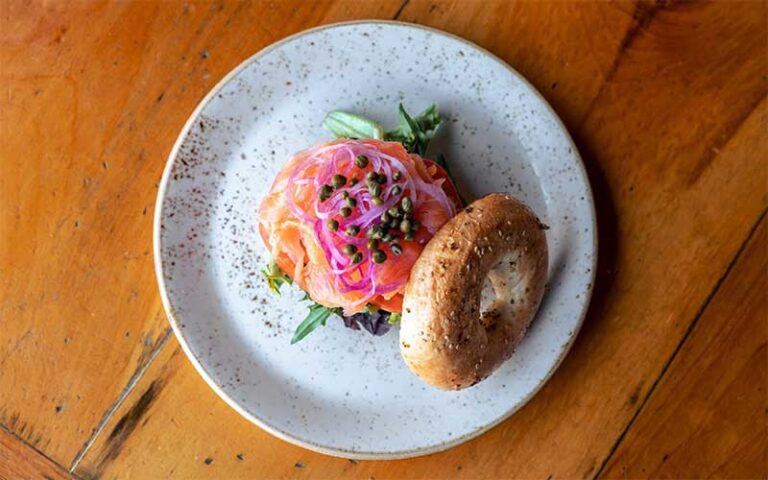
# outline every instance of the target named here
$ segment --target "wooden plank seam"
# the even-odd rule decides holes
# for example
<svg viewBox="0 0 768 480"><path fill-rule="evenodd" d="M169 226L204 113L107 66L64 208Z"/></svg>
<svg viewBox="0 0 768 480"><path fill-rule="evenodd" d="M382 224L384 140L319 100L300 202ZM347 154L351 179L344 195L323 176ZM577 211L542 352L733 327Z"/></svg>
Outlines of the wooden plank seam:
<svg viewBox="0 0 768 480"><path fill-rule="evenodd" d="M146 371L166 344L172 334L172 329L168 327L158 343L149 355L146 360L134 373L115 401L107 410L100 421L97 426L78 452L72 462L68 470L72 475L99 435L117 410L133 390L141 379Z"/></svg>
<svg viewBox="0 0 768 480"><path fill-rule="evenodd" d="M41 450L37 448L37 447L18 435L14 432L1 423L0 424L0 431L14 438L21 443L26 447L30 449L63 471L68 472L68 474L77 480L82 480L79 476L73 472L67 470L67 468L54 460Z"/></svg>
<svg viewBox="0 0 768 480"><path fill-rule="evenodd" d="M637 409L621 433L598 469L593 479L599 478L612 457L637 419L654 392L657 386L665 375L686 342L694 330L699 320L707 309L725 281L729 276L755 233L768 212L768 207L764 210L750 229L746 237L720 277L712 290L708 295L701 306L697 311L693 319L689 324L683 336L670 357L664 365L660 373L654 381Z"/></svg>

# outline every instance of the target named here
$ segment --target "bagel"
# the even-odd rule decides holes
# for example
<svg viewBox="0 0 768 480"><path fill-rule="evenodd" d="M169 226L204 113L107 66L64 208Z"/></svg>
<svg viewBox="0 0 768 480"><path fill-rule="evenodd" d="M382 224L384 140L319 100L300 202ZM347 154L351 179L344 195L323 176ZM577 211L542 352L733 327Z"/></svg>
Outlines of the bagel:
<svg viewBox="0 0 768 480"><path fill-rule="evenodd" d="M548 264L548 253L545 232L546 228L526 205L512 197L497 192L477 200L447 222L428 243L413 266L405 291L400 333L400 351L408 367L425 382L445 390L458 390L474 385L487 377L510 357L525 333L539 306L545 289Z"/></svg>

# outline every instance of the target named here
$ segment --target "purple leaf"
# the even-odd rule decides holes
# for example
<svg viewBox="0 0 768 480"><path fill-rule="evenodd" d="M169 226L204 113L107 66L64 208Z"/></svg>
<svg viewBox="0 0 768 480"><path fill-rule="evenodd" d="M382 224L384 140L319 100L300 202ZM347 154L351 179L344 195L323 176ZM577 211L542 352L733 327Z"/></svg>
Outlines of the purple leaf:
<svg viewBox="0 0 768 480"><path fill-rule="evenodd" d="M380 336L386 334L390 330L391 326L388 322L390 313L382 310L371 313L365 312L358 313L351 316L343 316L345 326L358 331L361 327L371 334L376 336Z"/></svg>

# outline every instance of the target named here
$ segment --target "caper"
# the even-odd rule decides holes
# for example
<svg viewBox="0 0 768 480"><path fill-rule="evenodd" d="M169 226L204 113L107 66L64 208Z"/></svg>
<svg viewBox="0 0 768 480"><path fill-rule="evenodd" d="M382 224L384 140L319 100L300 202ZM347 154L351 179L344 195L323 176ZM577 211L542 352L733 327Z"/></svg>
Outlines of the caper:
<svg viewBox="0 0 768 480"><path fill-rule="evenodd" d="M372 238L371 238L367 240L366 244L367 248L373 250L378 248L379 244L379 240Z"/></svg>
<svg viewBox="0 0 768 480"><path fill-rule="evenodd" d="M373 182L377 181L378 175L375 171L369 171L366 175L366 180L370 182Z"/></svg>
<svg viewBox="0 0 768 480"><path fill-rule="evenodd" d="M333 191L333 188L329 185L325 185L319 189L319 197L321 201L321 202L327 200L331 195Z"/></svg>
<svg viewBox="0 0 768 480"><path fill-rule="evenodd" d="M346 177L342 175L338 174L337 174L332 177L331 184L332 184L334 188L339 188L345 185L347 181Z"/></svg>
<svg viewBox="0 0 768 480"><path fill-rule="evenodd" d="M339 227L339 222L333 219L328 219L327 221L327 225L329 229L333 231L337 231Z"/></svg>
<svg viewBox="0 0 768 480"><path fill-rule="evenodd" d="M418 230L421 227L420 222L414 220L412 221L411 222L411 229L414 231Z"/></svg>
<svg viewBox="0 0 768 480"><path fill-rule="evenodd" d="M390 248L391 252L396 256L400 256L402 253L402 248L399 244L395 243L391 243Z"/></svg>
<svg viewBox="0 0 768 480"><path fill-rule="evenodd" d="M340 195L341 195L342 199L343 199L347 200L345 199L349 198L349 192L345 190L346 191L342 191Z"/></svg>
<svg viewBox="0 0 768 480"><path fill-rule="evenodd" d="M381 187L379 184L375 183L371 183L370 185L369 183L369 190L371 194L373 197L377 197L381 195Z"/></svg>
<svg viewBox="0 0 768 480"><path fill-rule="evenodd" d="M410 232L405 233L404 238L406 240L414 240L415 236L413 232L412 231L408 231Z"/></svg>
<svg viewBox="0 0 768 480"><path fill-rule="evenodd" d="M363 256L361 252L358 252L354 254L351 259L352 263L356 264L361 262L363 258Z"/></svg>
<svg viewBox="0 0 768 480"><path fill-rule="evenodd" d="M371 239L381 239L383 235L383 230L380 226L376 225L376 226L372 227L367 231L366 236Z"/></svg>
<svg viewBox="0 0 768 480"><path fill-rule="evenodd" d="M405 212L409 212L411 211L413 206L412 201L409 197L403 197L401 201L402 210Z"/></svg>
<svg viewBox="0 0 768 480"><path fill-rule="evenodd" d="M389 208L387 212L390 216L394 218L398 218L402 216L402 211L396 206L394 206Z"/></svg>
<svg viewBox="0 0 768 480"><path fill-rule="evenodd" d="M355 165L360 168L363 168L367 166L369 162L367 157L364 155L358 155L355 160Z"/></svg>
<svg viewBox="0 0 768 480"><path fill-rule="evenodd" d="M395 238L391 233L387 233L382 237L382 241L386 243L388 243L392 242Z"/></svg>
<svg viewBox="0 0 768 480"><path fill-rule="evenodd" d="M355 245L349 244L345 244L343 248L343 252L348 255L353 255L358 252L357 251L357 247Z"/></svg>
<svg viewBox="0 0 768 480"><path fill-rule="evenodd" d="M349 207L353 208L357 205L357 201L355 198L349 197L347 198L346 199L346 203Z"/></svg>
<svg viewBox="0 0 768 480"><path fill-rule="evenodd" d="M359 233L360 229L357 225L351 225L346 228L346 229L345 233L349 236L355 236Z"/></svg>
<svg viewBox="0 0 768 480"><path fill-rule="evenodd" d="M348 207L343 207L339 210L339 214L343 217L345 218L350 216L352 212L352 209Z"/></svg>
<svg viewBox="0 0 768 480"><path fill-rule="evenodd" d="M356 185L359 181L356 177L352 177L349 181L349 185L352 186Z"/></svg>
<svg viewBox="0 0 768 480"><path fill-rule="evenodd" d="M398 181L400 180L402 175L400 171L395 171L392 177L394 181Z"/></svg>
<svg viewBox="0 0 768 480"><path fill-rule="evenodd" d="M385 174L381 173L377 175L377 179L376 179L379 184L385 184L388 180L387 176Z"/></svg>
<svg viewBox="0 0 768 480"><path fill-rule="evenodd" d="M380 197L376 196L375 195L372 199L372 203L377 206L381 206L384 202Z"/></svg>
<svg viewBox="0 0 768 480"><path fill-rule="evenodd" d="M379 250L374 250L372 254L373 261L378 264L380 264L386 261L387 256L386 255L383 251Z"/></svg>
<svg viewBox="0 0 768 480"><path fill-rule="evenodd" d="M409 220L405 219L400 223L399 228L401 232L406 233L410 232L412 224Z"/></svg>
<svg viewBox="0 0 768 480"><path fill-rule="evenodd" d="M391 219L390 215L386 212L384 212L380 217L381 222L387 224L385 223L389 223Z"/></svg>
<svg viewBox="0 0 768 480"><path fill-rule="evenodd" d="M392 188L391 193L391 194L395 196L399 195L402 191L401 187L396 185L396 186Z"/></svg>

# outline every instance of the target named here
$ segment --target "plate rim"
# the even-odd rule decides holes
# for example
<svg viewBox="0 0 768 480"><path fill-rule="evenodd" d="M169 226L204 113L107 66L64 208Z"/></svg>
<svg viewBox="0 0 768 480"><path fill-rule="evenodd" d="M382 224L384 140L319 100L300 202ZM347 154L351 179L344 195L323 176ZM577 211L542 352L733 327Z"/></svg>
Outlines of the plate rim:
<svg viewBox="0 0 768 480"><path fill-rule="evenodd" d="M153 253L155 274L163 307L174 334L186 356L197 372L222 400L247 420L281 440L312 451L336 457L360 460L393 460L411 458L440 452L461 444L479 436L505 421L530 401L551 378L569 352L582 327L592 299L598 256L598 229L596 209L590 181L585 165L570 133L555 110L537 89L518 71L490 51L457 35L432 27L403 21L378 19L363 19L324 24L297 32L268 45L248 57L231 70L211 88L191 113L180 132L167 158L160 181L155 206L153 225ZM533 389L524 396L517 404L495 420L459 437L426 447L394 452L361 452L329 447L298 438L273 426L245 409L215 382L188 344L169 297L161 258L162 246L161 230L163 206L176 157L186 137L204 109L220 90L254 61L280 46L308 34L339 27L362 24L373 25L391 25L419 29L453 39L479 51L506 69L538 99L552 116L562 131L575 157L577 170L584 180L585 198L589 205L592 234L592 261L584 305L571 335L561 350L556 361Z"/></svg>

